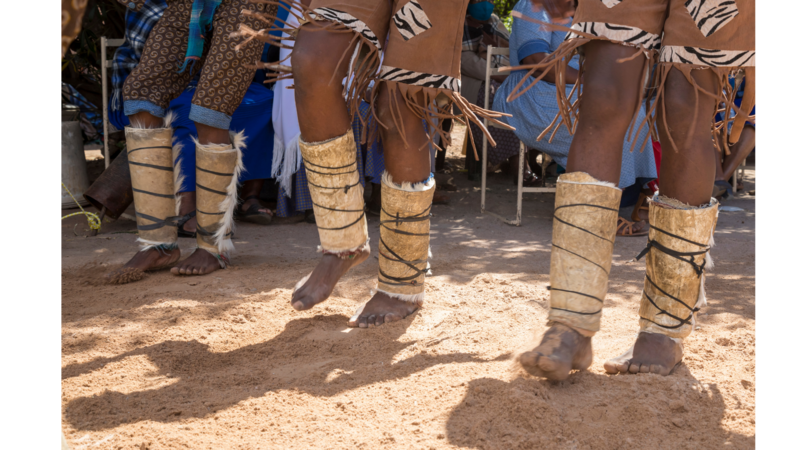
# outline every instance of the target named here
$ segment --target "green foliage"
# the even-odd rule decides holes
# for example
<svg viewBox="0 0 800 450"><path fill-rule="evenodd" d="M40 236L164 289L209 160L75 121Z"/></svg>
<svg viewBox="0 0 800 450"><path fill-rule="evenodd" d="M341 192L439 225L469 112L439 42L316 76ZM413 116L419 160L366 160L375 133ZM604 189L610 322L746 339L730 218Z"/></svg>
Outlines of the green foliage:
<svg viewBox="0 0 800 450"><path fill-rule="evenodd" d="M496 14L503 20L505 27L510 31L512 27L513 18L511 17L511 13L514 7L518 1L528 1L526 0L495 0L494 5L495 5L494 12Z"/></svg>

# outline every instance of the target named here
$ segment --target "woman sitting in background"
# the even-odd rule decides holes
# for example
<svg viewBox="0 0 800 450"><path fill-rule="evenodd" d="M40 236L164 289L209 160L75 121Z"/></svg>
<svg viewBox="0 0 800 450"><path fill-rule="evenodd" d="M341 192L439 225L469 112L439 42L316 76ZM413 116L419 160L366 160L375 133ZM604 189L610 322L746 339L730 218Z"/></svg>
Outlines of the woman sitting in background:
<svg viewBox="0 0 800 450"><path fill-rule="evenodd" d="M553 71L548 72L543 79L518 98L509 103L508 98L528 70L518 70L512 72L499 88L494 99L493 110L508 113L514 116L499 119L517 128L515 133L525 145L548 154L560 167L566 167L572 136L563 124L553 132L549 132L541 140L537 140L540 134L549 127L559 112L557 101L557 89ZM522 19L514 21L510 38L510 58L512 67L527 64L536 64L542 61L564 41L567 32L559 31L550 31L538 24ZM625 140L620 179L618 185L620 189L630 188L637 189L657 177L657 173L649 130L646 123L634 142ZM620 216L618 222L618 236L646 235L646 225L644 221L633 223ZM519 1L513 10L545 23L553 23L546 11L535 11L529 1ZM578 55L570 61L566 74L566 96L570 94L578 77ZM645 109L642 105L634 126L634 133L645 120ZM524 90L532 84L535 78L531 76L520 89ZM577 96L577 92L572 97L573 102ZM542 74L537 72L536 77Z"/></svg>

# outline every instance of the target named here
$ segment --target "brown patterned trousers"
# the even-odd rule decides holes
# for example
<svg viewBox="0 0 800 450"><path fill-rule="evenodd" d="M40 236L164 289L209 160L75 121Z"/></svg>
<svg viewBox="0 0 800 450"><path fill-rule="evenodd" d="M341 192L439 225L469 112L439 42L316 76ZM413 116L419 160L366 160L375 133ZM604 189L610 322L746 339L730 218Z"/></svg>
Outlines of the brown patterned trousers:
<svg viewBox="0 0 800 450"><path fill-rule="evenodd" d="M124 113L129 116L141 112L147 112L157 117L164 117L170 102L179 96L200 71L199 81L192 102L189 119L195 122L220 129L229 129L231 117L241 102L252 80L256 70L251 64L260 58L264 43L253 40L236 52L235 48L244 38L230 36L234 31L238 31L240 23L259 28L265 26L254 18L240 14L244 9L261 12L270 6L250 3L246 0L224 0L217 9L214 15L211 33L206 37L203 55L198 64L190 65L179 74L187 52L192 0L171 0L161 18L150 33L144 48L140 63L126 80L123 87Z"/></svg>

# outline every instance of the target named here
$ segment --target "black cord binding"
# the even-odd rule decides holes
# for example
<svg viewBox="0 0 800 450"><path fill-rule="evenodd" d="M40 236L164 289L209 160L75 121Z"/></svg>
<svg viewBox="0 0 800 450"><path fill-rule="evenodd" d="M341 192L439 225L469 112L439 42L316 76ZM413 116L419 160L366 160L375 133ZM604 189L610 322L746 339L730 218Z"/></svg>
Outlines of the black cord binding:
<svg viewBox="0 0 800 450"><path fill-rule="evenodd" d="M380 281L385 284L395 286L414 286L418 285L416 278L427 272L427 258L413 261L406 261L398 254L386 244L386 243L381 237L380 242L383 248L396 258L392 258L382 252L381 255L391 261L402 263L414 272L413 275L405 277L396 277L388 275L379 269L379 275L383 277ZM427 209L417 215L402 217L398 213L394 215L382 208L382 211L392 219L388 220L380 220L380 227L398 234L413 236L428 236L428 233L413 233L385 226L391 223L396 224L420 222L430 220L431 215L430 212L432 205L429 205ZM414 265L425 263L424 269L419 269Z"/></svg>
<svg viewBox="0 0 800 450"><path fill-rule="evenodd" d="M165 226L178 227L178 220L182 218L179 216L172 216L168 217L163 220L156 217L145 214L136 211L136 216L154 222L153 224L143 225L137 225L138 230L143 231L147 231L159 229Z"/></svg>
<svg viewBox="0 0 800 450"><path fill-rule="evenodd" d="M598 205L580 203L576 204L562 205L556 208L554 212L554 218L565 225L575 228L605 241L613 244L612 240L608 239L576 225L565 221L556 214L560 209L565 208L583 206L617 212L615 208L606 207ZM553 243L552 246L565 251L573 255L585 260L598 267L608 276L608 271L599 264L585 257L565 248ZM548 290L565 292L579 295L593 299L603 304L603 300L591 295L576 291L567 290L548 286ZM550 307L553 309L583 315L590 315L599 314L602 310L602 308L594 312L583 312L560 308Z"/></svg>
<svg viewBox="0 0 800 450"><path fill-rule="evenodd" d="M695 260L695 256L704 255L711 249L709 245L699 243L668 232L657 227L651 224L650 227L659 232L672 237L697 246L705 249L704 250L695 252L679 252L669 248L654 239L652 240L648 238L648 243L641 253L635 259L639 260L644 256L653 248L658 250L665 254L691 265L699 278L704 272L706 262L705 258L699 266ZM669 326L657 323L647 318L640 316L641 318L664 328L671 329L676 329L686 324L691 324L694 313L698 312L701 308L697 307L692 308L681 300L666 292L659 286L646 274L646 278L648 282L666 296L682 305L690 311L689 316L685 318L676 316L659 307L647 293L646 289L643 291L645 296L652 305L659 311L656 315L665 315L679 322L677 325ZM686 256L690 258L683 258Z"/></svg>
<svg viewBox="0 0 800 450"><path fill-rule="evenodd" d="M359 223L365 215L366 208L358 210L348 210L332 208L320 205L316 203L312 201L313 207L340 212L361 213L359 217L356 220L349 224L341 227L330 228L317 226L317 229L329 231L337 231L346 229ZM358 161L339 167L328 167L314 164L306 160L304 163L306 166L305 170L321 175L327 176L331 176L351 174L357 172L357 168L354 168L351 172L331 173L316 171L308 168L308 165L329 170L335 170L347 168L356 165ZM345 194L348 194L350 188L360 185L360 181L352 185L346 185L343 187L329 187L317 185L308 180L309 185L322 189L331 189L335 190L339 189L343 189Z"/></svg>
<svg viewBox="0 0 800 450"><path fill-rule="evenodd" d="M698 265L695 261L695 256L703 255L707 253L710 248L708 245L695 242L665 231L651 224L650 226L657 231L672 237L692 244L704 248L704 250L696 252L678 252L665 246L656 240L651 240L648 236L648 241L646 246L643 250L635 259L638 261L648 253L651 248L655 248L668 255L692 265L699 278L704 270L706 262L704 259L702 264ZM681 258L688 255L689 259Z"/></svg>

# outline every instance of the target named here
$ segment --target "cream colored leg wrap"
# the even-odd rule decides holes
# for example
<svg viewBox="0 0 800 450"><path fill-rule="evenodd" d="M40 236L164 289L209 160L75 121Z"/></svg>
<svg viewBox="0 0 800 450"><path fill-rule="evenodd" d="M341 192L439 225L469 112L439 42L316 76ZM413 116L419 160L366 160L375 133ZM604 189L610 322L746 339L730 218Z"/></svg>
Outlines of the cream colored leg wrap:
<svg viewBox="0 0 800 450"><path fill-rule="evenodd" d="M711 265L709 250L713 244L713 237L718 215L718 202L713 198L707 207L694 208L675 200L656 195L650 206L650 228L647 247L640 257L646 253L646 277L640 307L640 331L660 334L675 338L686 338L694 327L694 314L705 302L703 270Z"/></svg>
<svg viewBox="0 0 800 450"><path fill-rule="evenodd" d="M197 240L198 248L208 251L219 259L221 267L226 267L230 253L234 248L231 240L234 224L234 213L237 202L237 183L242 170L242 150L245 146L243 132L231 136L233 144L201 144L195 140L196 150L196 185L197 207Z"/></svg>
<svg viewBox="0 0 800 450"><path fill-rule="evenodd" d="M385 172L382 178L379 259L379 274L378 291L391 297L421 305L424 299L424 284L429 253L430 231L430 213L435 186L435 180L431 177L427 182L414 184L406 183L399 185L393 182L390 175Z"/></svg>
<svg viewBox="0 0 800 450"><path fill-rule="evenodd" d="M171 117L167 117L164 128L149 128L125 127L129 164L139 238L138 242L142 245L142 250L153 248L162 248L171 249L177 247L177 205L176 198L180 183L178 172L174 169L175 159L180 148L176 145L173 149L173 131L169 124Z"/></svg>
<svg viewBox="0 0 800 450"><path fill-rule="evenodd" d="M322 142L308 143L301 138L299 144L304 162L313 203L315 217L321 243L319 250L324 253L334 254L344 257L363 250L368 245L368 236L363 195L363 187L360 183L357 162L357 149L351 128L345 135Z"/></svg>
<svg viewBox="0 0 800 450"><path fill-rule="evenodd" d="M583 172L574 172L561 175L558 180L555 204L550 276L551 281L549 321L563 323L590 337L599 330L603 303L606 295L615 237L619 206L622 192L611 183L602 182Z"/></svg>

